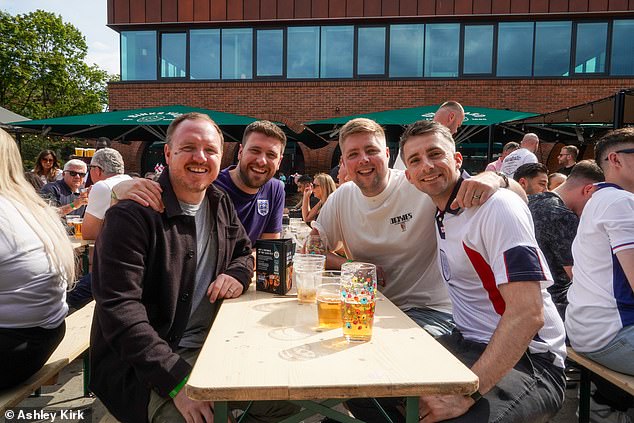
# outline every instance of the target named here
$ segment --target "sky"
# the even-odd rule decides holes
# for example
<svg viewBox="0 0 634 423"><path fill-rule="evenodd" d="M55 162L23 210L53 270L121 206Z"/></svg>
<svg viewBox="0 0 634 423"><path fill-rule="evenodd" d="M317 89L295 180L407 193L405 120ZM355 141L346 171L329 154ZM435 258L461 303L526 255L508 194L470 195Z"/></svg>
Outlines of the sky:
<svg viewBox="0 0 634 423"><path fill-rule="evenodd" d="M72 24L79 29L86 38L88 49L86 61L89 65L96 64L110 74L119 74L119 40L118 33L106 26L107 20L107 0L0 0L0 9L13 15L27 13L39 9L61 15L64 22Z"/></svg>

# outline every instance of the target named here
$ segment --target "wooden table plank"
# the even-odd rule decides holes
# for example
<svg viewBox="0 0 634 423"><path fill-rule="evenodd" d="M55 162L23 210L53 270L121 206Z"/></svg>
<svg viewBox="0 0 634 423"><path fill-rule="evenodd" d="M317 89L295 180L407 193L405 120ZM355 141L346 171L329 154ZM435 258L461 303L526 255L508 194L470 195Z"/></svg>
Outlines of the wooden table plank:
<svg viewBox="0 0 634 423"><path fill-rule="evenodd" d="M224 302L186 386L186 393L194 399L220 401L249 400L289 400L397 396L417 396L423 394L470 394L478 388L477 377L430 336L388 300L384 298L378 300L372 341L365 343L347 343L340 329L320 331L317 325L316 304L299 304L295 298L285 298L251 290L240 298Z"/></svg>

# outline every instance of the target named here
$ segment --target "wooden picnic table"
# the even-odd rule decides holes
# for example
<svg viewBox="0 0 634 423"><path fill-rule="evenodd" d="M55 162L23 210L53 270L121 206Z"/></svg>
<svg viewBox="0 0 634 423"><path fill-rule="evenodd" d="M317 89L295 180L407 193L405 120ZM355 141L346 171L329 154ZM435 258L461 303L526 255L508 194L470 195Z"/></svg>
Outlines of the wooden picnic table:
<svg viewBox="0 0 634 423"><path fill-rule="evenodd" d="M386 298L381 296L377 302L372 341L363 343L349 343L344 339L341 329L321 330L317 327L316 304L301 304L293 297L283 297L256 291L252 288L240 298L224 301L203 347L186 386L186 394L193 399L215 401L215 417L220 421L226 421L227 401L274 400L291 400L308 409L297 414L296 422L316 413L335 416L336 411L325 409L351 398L378 397L408 397L407 421L418 421L418 396L425 394L471 394L478 389L478 377ZM343 421L351 419L346 415Z"/></svg>

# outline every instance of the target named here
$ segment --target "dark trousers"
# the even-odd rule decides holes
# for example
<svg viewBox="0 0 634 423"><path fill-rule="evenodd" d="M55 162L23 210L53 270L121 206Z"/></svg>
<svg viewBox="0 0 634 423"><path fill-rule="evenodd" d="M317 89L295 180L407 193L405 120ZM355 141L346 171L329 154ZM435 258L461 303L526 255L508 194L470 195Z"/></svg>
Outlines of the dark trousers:
<svg viewBox="0 0 634 423"><path fill-rule="evenodd" d="M464 415L447 421L457 423L504 422L545 422L559 411L563 403L565 390L564 370L552 364L552 353L534 354L525 353L514 367ZM484 351L487 345L465 340L457 330L450 335L441 336L437 340L468 367L472 367ZM354 416L367 422L386 422L370 400L355 400L346 402ZM383 398L378 401L395 422L404 422L404 417L396 408L400 399L390 398ZM424 352L421 352L421 360L424 360Z"/></svg>
<svg viewBox="0 0 634 423"><path fill-rule="evenodd" d="M87 274L80 278L71 291L67 292L67 303L71 309L77 310L83 307L87 304L93 300L92 288L91 281L91 273L87 273Z"/></svg>
<svg viewBox="0 0 634 423"><path fill-rule="evenodd" d="M15 329L0 328L0 375L0 389L12 387L29 378L41 368L64 337L65 331L65 321L55 329L44 329L39 327Z"/></svg>

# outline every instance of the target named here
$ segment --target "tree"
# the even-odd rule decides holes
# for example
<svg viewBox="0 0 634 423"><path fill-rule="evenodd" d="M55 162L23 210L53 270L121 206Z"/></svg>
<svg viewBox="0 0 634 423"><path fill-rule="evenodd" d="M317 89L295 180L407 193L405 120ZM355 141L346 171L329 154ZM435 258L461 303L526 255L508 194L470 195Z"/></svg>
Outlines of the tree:
<svg viewBox="0 0 634 423"><path fill-rule="evenodd" d="M106 84L109 78L107 72L95 65L89 66L84 61L87 54L87 46L85 38L78 29L71 24L63 22L61 16L48 12L39 10L30 13L13 16L0 10L0 105L19 114L35 119L99 112L103 110L107 102Z"/></svg>

